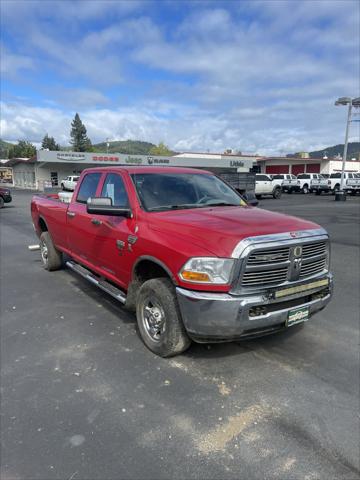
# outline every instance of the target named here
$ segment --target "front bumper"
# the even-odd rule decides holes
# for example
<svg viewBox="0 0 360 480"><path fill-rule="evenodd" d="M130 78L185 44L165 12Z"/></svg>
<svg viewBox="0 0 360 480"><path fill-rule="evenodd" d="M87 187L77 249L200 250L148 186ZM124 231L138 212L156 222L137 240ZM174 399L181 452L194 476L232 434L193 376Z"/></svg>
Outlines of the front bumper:
<svg viewBox="0 0 360 480"><path fill-rule="evenodd" d="M267 290L257 294L252 294L235 296L229 294L191 291L178 287L176 288L177 296L183 321L188 334L194 341L205 342L230 341L244 337L263 335L286 327L288 312L296 307L309 306L309 317L323 309L331 299L333 287L332 275L329 273L319 279L329 279L329 284L325 287L315 288L311 290L276 300L272 299L272 292ZM256 313L262 309L261 315ZM312 283L308 281L302 283Z"/></svg>

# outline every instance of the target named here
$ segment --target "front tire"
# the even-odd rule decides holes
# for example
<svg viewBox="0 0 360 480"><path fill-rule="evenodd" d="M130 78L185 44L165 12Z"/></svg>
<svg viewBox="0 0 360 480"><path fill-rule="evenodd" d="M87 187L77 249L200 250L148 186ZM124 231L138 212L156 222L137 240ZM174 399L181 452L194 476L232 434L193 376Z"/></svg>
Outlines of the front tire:
<svg viewBox="0 0 360 480"><path fill-rule="evenodd" d="M46 231L41 234L40 239L40 250L43 266L46 270L51 271L59 270L62 265L62 253L58 250L57 250L52 241L50 234Z"/></svg>
<svg viewBox="0 0 360 480"><path fill-rule="evenodd" d="M4 207L4 202L5 204L3 197L0 196L0 209Z"/></svg>
<svg viewBox="0 0 360 480"><path fill-rule="evenodd" d="M142 340L149 350L162 357L169 357L174 356L183 352L190 346L191 342L187 334L183 324L173 284L168 278L155 278L144 282L140 288L136 304L136 313L139 332Z"/></svg>
<svg viewBox="0 0 360 480"><path fill-rule="evenodd" d="M308 194L309 192L309 188L307 184L305 184L302 189L303 194Z"/></svg>

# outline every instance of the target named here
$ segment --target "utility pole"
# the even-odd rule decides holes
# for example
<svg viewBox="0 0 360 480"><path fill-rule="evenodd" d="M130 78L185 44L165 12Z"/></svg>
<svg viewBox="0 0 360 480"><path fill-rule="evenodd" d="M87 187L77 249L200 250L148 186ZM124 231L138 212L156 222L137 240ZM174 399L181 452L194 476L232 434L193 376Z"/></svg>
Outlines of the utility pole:
<svg viewBox="0 0 360 480"><path fill-rule="evenodd" d="M352 103L353 102L349 102L348 107L348 112L346 126L345 134L345 138L343 154L342 165L341 180L340 187L340 191L343 191L344 187L344 176L346 163L348 146L348 141L349 127L351 119Z"/></svg>
<svg viewBox="0 0 360 480"><path fill-rule="evenodd" d="M346 123L345 138L343 154L342 163L342 167L340 187L340 191L338 196L335 196L335 200L346 200L344 189L344 182L346 162L347 156L348 144L349 128L351 120L352 107L359 108L360 106L360 97L353 99L349 97L341 97L335 101L335 106L342 105L347 105L348 107L347 121Z"/></svg>

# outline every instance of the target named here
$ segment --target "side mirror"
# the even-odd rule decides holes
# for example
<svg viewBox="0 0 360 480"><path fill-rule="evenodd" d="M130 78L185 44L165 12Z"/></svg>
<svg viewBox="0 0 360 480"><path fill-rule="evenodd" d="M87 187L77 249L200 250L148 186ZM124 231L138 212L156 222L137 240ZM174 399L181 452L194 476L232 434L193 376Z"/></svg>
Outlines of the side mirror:
<svg viewBox="0 0 360 480"><path fill-rule="evenodd" d="M254 193L255 192L246 192L244 195L245 199L248 204L249 205L255 207L259 204L259 202Z"/></svg>
<svg viewBox="0 0 360 480"><path fill-rule="evenodd" d="M92 214L102 215L119 216L130 218L132 217L132 213L130 208L124 207L112 206L112 199L108 197L90 197L87 201L87 213Z"/></svg>

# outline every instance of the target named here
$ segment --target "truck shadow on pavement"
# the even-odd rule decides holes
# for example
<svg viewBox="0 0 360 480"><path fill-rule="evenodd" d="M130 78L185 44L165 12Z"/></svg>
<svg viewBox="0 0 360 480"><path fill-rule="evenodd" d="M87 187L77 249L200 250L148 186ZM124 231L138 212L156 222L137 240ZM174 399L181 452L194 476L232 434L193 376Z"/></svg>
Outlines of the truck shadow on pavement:
<svg viewBox="0 0 360 480"><path fill-rule="evenodd" d="M235 340L231 342L217 343L197 343L193 342L188 350L180 356L194 360L199 359L212 359L236 356L258 350L277 348L288 341L303 330L305 324L300 324L266 336L243 340ZM64 269L69 280L70 286L85 295L92 301L100 305L109 313L108 317L108 322L104 323L104 328L112 328L115 320L116 325L122 324L132 324L135 328L137 323L135 312L128 311L121 303L80 277L69 269Z"/></svg>
<svg viewBox="0 0 360 480"><path fill-rule="evenodd" d="M231 342L217 343L206 343L202 344L193 342L189 350L182 354L193 359L208 358L224 358L243 354L258 350L270 350L274 348L279 348L282 344L286 344L289 340L301 332L304 328L304 324L299 324L283 330L264 336L251 339L235 340Z"/></svg>

